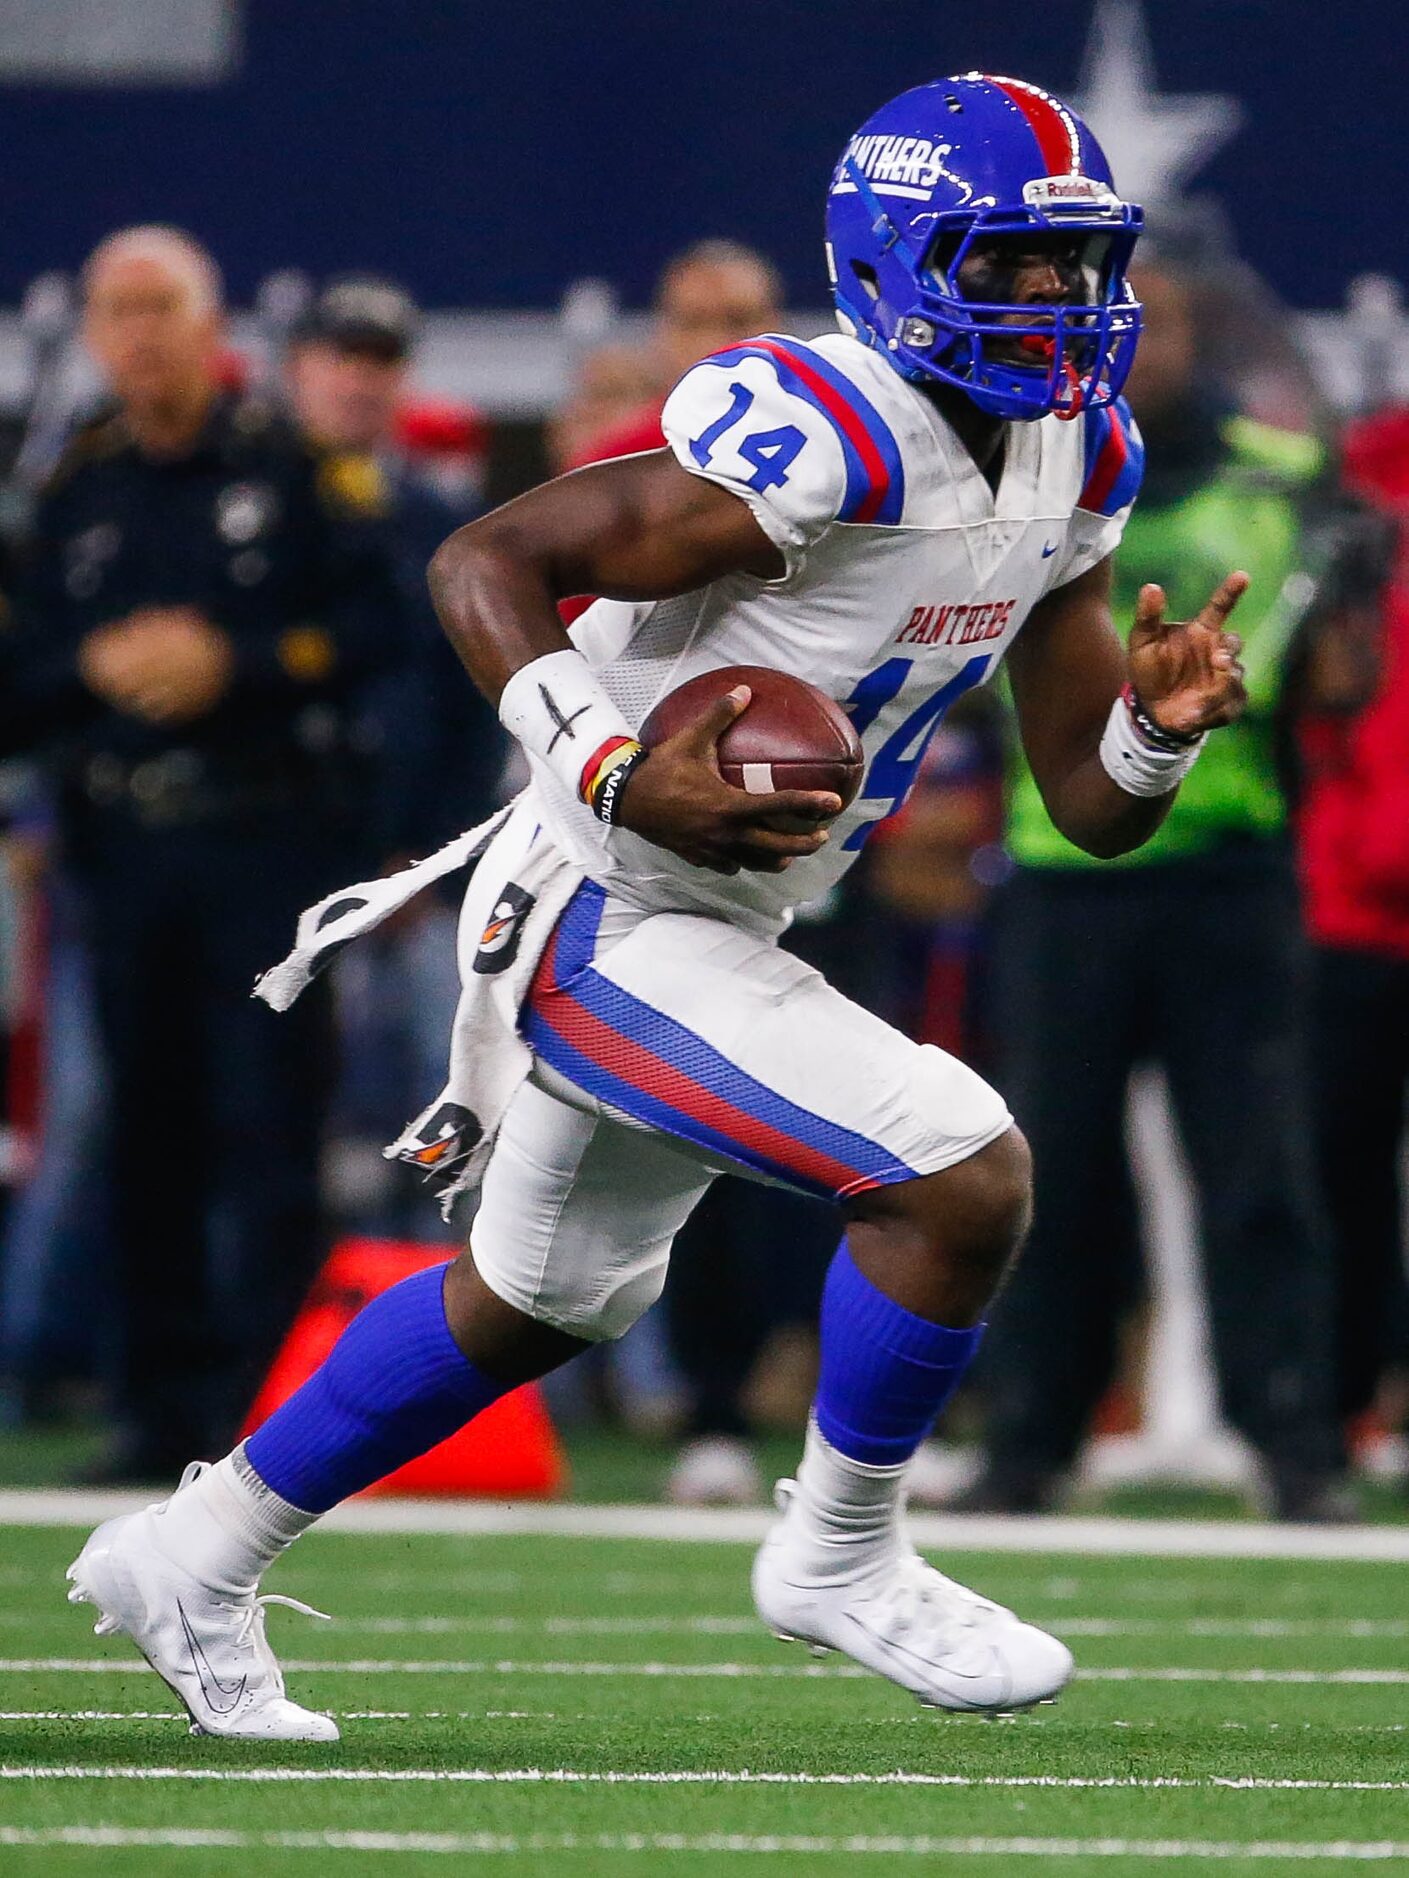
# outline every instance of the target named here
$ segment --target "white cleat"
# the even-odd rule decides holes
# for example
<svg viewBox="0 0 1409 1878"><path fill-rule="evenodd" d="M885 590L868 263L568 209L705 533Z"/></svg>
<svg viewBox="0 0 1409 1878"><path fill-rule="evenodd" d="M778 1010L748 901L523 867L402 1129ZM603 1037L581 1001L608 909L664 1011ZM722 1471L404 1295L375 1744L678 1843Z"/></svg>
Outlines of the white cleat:
<svg viewBox="0 0 1409 1878"><path fill-rule="evenodd" d="M166 1502L99 1525L67 1571L69 1603L97 1606L96 1636L125 1634L186 1708L195 1733L242 1739L332 1742L340 1737L332 1717L303 1708L286 1698L282 1673L264 1632L264 1606L278 1602L317 1618L323 1615L293 1599L214 1589L175 1563L160 1546L160 1524ZM181 1486L194 1478L193 1468L186 1469Z"/></svg>
<svg viewBox="0 0 1409 1878"><path fill-rule="evenodd" d="M794 1483L779 1482L778 1498L783 1513L754 1560L752 1583L755 1606L764 1623L782 1639L808 1642L816 1655L832 1648L914 1693L926 1707L959 1712L1009 1712L1054 1699L1074 1672L1073 1657L1061 1642L936 1571L898 1534L895 1550L848 1575L817 1579L787 1511Z"/></svg>

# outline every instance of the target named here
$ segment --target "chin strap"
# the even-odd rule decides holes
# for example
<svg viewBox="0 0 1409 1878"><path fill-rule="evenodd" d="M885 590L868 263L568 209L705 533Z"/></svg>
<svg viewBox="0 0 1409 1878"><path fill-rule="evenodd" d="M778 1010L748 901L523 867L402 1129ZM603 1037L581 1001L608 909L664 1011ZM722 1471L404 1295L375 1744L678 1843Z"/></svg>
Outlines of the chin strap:
<svg viewBox="0 0 1409 1878"><path fill-rule="evenodd" d="M1064 395L1060 388L1054 407L1054 413L1061 421L1072 421L1085 410L1087 393L1085 382L1072 361L1064 358L1062 365L1062 372L1066 382Z"/></svg>
<svg viewBox="0 0 1409 1878"><path fill-rule="evenodd" d="M1087 399L1087 384L1071 359L1063 356L1052 407L1053 412L1061 421L1072 421L1085 410ZM1020 347L1049 367L1055 350L1055 342L1051 336L1033 333L1019 341Z"/></svg>

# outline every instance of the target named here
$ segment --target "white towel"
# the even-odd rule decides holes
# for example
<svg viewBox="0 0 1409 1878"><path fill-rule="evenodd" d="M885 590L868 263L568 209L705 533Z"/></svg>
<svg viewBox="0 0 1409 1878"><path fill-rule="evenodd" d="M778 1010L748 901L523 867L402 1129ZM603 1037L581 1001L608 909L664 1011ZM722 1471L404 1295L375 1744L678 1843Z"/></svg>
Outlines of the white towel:
<svg viewBox="0 0 1409 1878"><path fill-rule="evenodd" d="M312 979L349 943L369 932L431 884L460 869L473 868L460 913L458 945L462 988L450 1038L449 1075L441 1095L383 1152L419 1169L440 1192L442 1212L448 1220L458 1197L478 1186L507 1104L530 1071L533 1055L518 1031L518 1012L543 951L565 906L585 875L565 858L538 825L532 806L521 798L506 811L462 835L431 856L391 876L357 884L328 896L300 917L293 951L258 980L254 993L279 1012L288 1008Z"/></svg>

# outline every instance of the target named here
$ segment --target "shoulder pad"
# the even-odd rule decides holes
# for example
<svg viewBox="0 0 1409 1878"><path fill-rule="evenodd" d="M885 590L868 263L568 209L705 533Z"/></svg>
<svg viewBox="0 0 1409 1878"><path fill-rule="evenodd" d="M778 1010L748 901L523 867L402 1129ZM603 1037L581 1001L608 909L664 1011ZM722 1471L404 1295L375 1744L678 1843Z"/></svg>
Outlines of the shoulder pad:
<svg viewBox="0 0 1409 1878"><path fill-rule="evenodd" d="M369 518L383 517L389 512L391 493L386 473L376 459L367 452L328 452L318 459L317 472L318 492L326 507L333 511Z"/></svg>
<svg viewBox="0 0 1409 1878"><path fill-rule="evenodd" d="M842 454L847 476L837 520L860 522L898 523L904 504L904 473L900 451L889 425L858 383L817 349L790 336L767 334L714 354L702 364L734 367L758 359L771 371L786 399L814 413L816 421L833 434Z"/></svg>
<svg viewBox="0 0 1409 1878"><path fill-rule="evenodd" d="M1114 516L1134 502L1142 479L1145 453L1140 433L1126 400L1122 396L1112 404L1088 410L1082 422L1084 445L1083 476L1077 507L1083 511L1109 517Z"/></svg>
<svg viewBox="0 0 1409 1878"><path fill-rule="evenodd" d="M685 469L728 488L749 504L763 529L783 553L789 575L800 569L803 555L832 523L893 524L899 521L905 500L904 469L899 446L888 424L859 385L814 348L790 337L765 335L719 351L693 366L671 392L661 417L666 441Z"/></svg>

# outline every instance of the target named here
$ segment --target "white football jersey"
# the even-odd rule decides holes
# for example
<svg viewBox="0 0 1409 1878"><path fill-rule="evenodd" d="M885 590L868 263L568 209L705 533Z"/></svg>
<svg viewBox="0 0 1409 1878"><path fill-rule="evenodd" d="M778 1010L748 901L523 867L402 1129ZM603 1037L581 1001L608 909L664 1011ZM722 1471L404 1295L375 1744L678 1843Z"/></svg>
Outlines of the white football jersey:
<svg viewBox="0 0 1409 1878"><path fill-rule="evenodd" d="M780 874L720 875L695 867L623 829L606 828L539 762L532 785L544 825L563 850L617 897L643 906L717 912L759 931L777 931L796 906L822 896L853 862L870 831L905 800L931 737L956 697L989 680L1034 604L1108 555L1118 543L1139 483L1143 448L1124 403L1068 423L1055 417L1010 425L996 494L934 404L863 343L838 333L808 342L768 335L712 355L682 377L663 409L664 435L683 467L740 495L785 558L785 574L771 582L735 574L682 597L638 604L599 600L573 625L571 637L635 729L664 694L701 673L728 665L765 665L806 679L847 708L864 745L867 767L857 799L835 822L828 845Z"/></svg>

